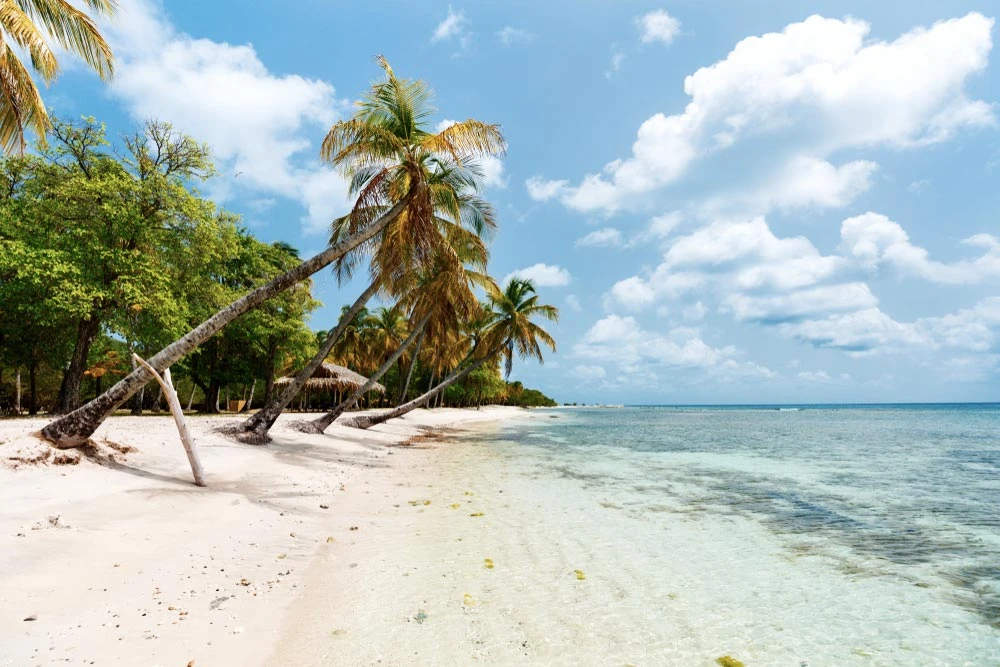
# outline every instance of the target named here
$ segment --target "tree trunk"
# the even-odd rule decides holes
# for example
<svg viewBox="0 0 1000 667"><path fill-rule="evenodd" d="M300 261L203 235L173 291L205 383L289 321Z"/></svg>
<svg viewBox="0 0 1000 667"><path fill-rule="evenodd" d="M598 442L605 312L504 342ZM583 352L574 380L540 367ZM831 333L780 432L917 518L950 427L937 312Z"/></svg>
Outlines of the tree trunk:
<svg viewBox="0 0 1000 667"><path fill-rule="evenodd" d="M249 398L244 405L240 412L244 413L248 412L251 408L254 396L257 379L254 377L249 394Z"/></svg>
<svg viewBox="0 0 1000 667"><path fill-rule="evenodd" d="M312 359L296 375L292 383L287 386L274 398L266 402L263 408L247 420L242 426L244 432L253 434L252 441L266 442L268 432L278 417L287 407L327 357L339 338L372 296L378 291L378 285L373 283L361 294L348 311L340 319L337 325L328 335Z"/></svg>
<svg viewBox="0 0 1000 667"><path fill-rule="evenodd" d="M408 195L368 227L327 249L227 306L149 359L150 366L161 372L179 359L188 354L236 318L291 286L307 278L342 257L348 252L376 236L406 208L412 195ZM43 436L59 448L72 448L85 444L104 419L153 377L145 368L139 368L128 375L95 400L49 424L42 431Z"/></svg>
<svg viewBox="0 0 1000 667"><path fill-rule="evenodd" d="M483 357L464 369L453 374L431 390L413 400L394 409L378 415L355 416L350 423L344 425L365 429L403 415L422 405L452 384L462 379L484 364L488 357Z"/></svg>
<svg viewBox="0 0 1000 667"><path fill-rule="evenodd" d="M197 386L195 382L192 379L192 387L186 409L189 411L191 410Z"/></svg>
<svg viewBox="0 0 1000 667"><path fill-rule="evenodd" d="M130 414L134 416L141 416L143 407L143 403L145 388L145 384L133 398ZM130 356L131 366L134 371L138 366L134 359L135 354L131 342L128 345Z"/></svg>
<svg viewBox="0 0 1000 667"><path fill-rule="evenodd" d="M205 392L205 398L200 412L211 414L219 414L219 398L221 387L219 381L212 379L209 383L207 390Z"/></svg>
<svg viewBox="0 0 1000 667"><path fill-rule="evenodd" d="M410 333L397 349L368 380L365 384L354 391L348 398L332 410L321 417L311 422L309 430L322 433L346 410L353 406L366 392L370 391L381 377L392 367L405 351L423 332L431 315L426 315Z"/></svg>
<svg viewBox="0 0 1000 667"><path fill-rule="evenodd" d="M426 329L423 329L416 343L408 369L402 387L400 394L396 402L397 406L403 403L407 394L414 370L417 364L417 360L426 334Z"/></svg>
<svg viewBox="0 0 1000 667"><path fill-rule="evenodd" d="M80 406L80 389L84 373L86 369L90 349L100 329L100 320L97 313L91 313L88 319L81 320L78 325L76 342L69 364L64 373L57 402L56 412L64 414L72 411Z"/></svg>
<svg viewBox="0 0 1000 667"><path fill-rule="evenodd" d="M16 393L14 411L15 409L15 414L19 415L21 411L21 372L19 366L16 373Z"/></svg>
<svg viewBox="0 0 1000 667"><path fill-rule="evenodd" d="M38 411L36 387L37 360L32 360L29 366L29 404L28 411L30 416L36 416Z"/></svg>

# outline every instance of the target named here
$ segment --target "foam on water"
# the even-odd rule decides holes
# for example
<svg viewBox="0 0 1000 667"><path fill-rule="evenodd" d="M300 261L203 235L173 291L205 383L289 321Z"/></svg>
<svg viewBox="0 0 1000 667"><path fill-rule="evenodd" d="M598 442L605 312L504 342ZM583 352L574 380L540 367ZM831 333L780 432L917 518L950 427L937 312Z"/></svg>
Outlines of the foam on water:
<svg viewBox="0 0 1000 667"><path fill-rule="evenodd" d="M582 549L591 567L605 573L610 599L545 600L574 608L603 639L608 654L638 664L706 665L706 657L731 651L750 665L1000 665L1000 410L997 406L891 407L776 410L647 408L559 411L560 417L511 426L479 443L504 460L519 507L535 507L547 540Z"/></svg>

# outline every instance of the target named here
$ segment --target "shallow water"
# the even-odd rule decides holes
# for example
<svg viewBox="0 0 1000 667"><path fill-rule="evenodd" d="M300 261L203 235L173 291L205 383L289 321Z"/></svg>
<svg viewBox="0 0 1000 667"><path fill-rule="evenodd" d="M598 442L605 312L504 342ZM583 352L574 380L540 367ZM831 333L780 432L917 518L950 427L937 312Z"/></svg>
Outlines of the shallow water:
<svg viewBox="0 0 1000 667"><path fill-rule="evenodd" d="M746 408L649 408L552 410L550 418L505 426L499 435L482 436L478 444L503 461L507 481L522 509L538 507L537 525L566 549L582 549L591 568L607 573L609 600L550 600L591 618L583 629L607 636L603 646L626 664L704 664L727 652L751 665L1000 665L1000 405L951 406L807 407L785 410Z"/></svg>

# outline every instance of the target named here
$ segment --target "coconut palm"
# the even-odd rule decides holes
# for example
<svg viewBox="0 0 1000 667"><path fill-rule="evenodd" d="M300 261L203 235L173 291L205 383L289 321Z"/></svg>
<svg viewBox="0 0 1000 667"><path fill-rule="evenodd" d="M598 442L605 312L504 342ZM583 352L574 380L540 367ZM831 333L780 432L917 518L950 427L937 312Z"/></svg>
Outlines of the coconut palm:
<svg viewBox="0 0 1000 667"><path fill-rule="evenodd" d="M531 281L513 277L502 290L498 289L489 290L489 300L480 318L470 324L469 341L471 349L457 370L430 391L396 408L375 416L358 416L349 425L365 429L403 415L424 404L452 384L461 380L492 359L499 357L505 366L507 378L511 370L514 356L536 359L539 363L543 363L542 344L554 352L556 348L555 340L540 326L531 320L538 317L551 321L558 321L558 310L555 306L541 304Z"/></svg>
<svg viewBox="0 0 1000 667"><path fill-rule="evenodd" d="M469 119L437 133L428 131L425 124L431 114L430 92L424 82L398 79L384 58L377 59L387 78L373 86L352 118L335 124L323 142L322 155L351 180L351 191L357 198L351 213L343 218L335 241L327 249L226 307L147 360L159 372L192 351L237 317L358 248L379 249L389 243L399 243L408 249L404 257L432 256L439 240L433 231L437 209L450 210L456 219L462 215L459 197L428 179L435 165L448 158L461 166L482 155L501 155L506 147L499 127ZM153 378L146 368L141 366L93 401L47 425L41 433L58 448L77 447L85 443L101 423L119 406ZM384 234L397 217L401 222ZM384 267L395 268L387 256Z"/></svg>
<svg viewBox="0 0 1000 667"><path fill-rule="evenodd" d="M30 129L42 138L49 127L49 119L38 88L14 48L18 47L30 56L32 67L47 85L55 80L59 72L59 62L47 39L55 41L60 47L78 56L92 68L102 80L110 79L113 72L113 54L92 18L66 0L4 0L0 5L0 112L0 145L5 152L24 151L26 145L25 132ZM84 0L84 4L98 16L111 16L117 11L117 0Z"/></svg>
<svg viewBox="0 0 1000 667"><path fill-rule="evenodd" d="M491 279L477 268L485 267L487 259L486 247L471 243L457 244L455 257L449 253L439 254L431 266L413 277L412 286L394 309L408 309L415 324L407 337L386 359L365 385L356 390L350 397L332 410L309 424L305 429L311 432L323 432L346 410L351 408L361 396L373 386L417 339L422 337L427 331L457 329L463 319L469 317L478 306L473 288L496 289ZM381 334L380 338L385 338L388 334ZM452 230L460 235L459 230Z"/></svg>
<svg viewBox="0 0 1000 667"><path fill-rule="evenodd" d="M484 240L492 236L496 228L495 214L492 206L477 194L482 173L472 158L459 162L450 157L430 154L422 167L428 170L423 177L435 208L434 225L424 243L439 256L465 257L466 261L479 262L484 268L487 255ZM344 255L335 263L335 271L341 283L349 281L368 252L374 253L370 264L371 284L351 308L356 314L377 291L389 294L399 294L405 291L408 279L422 271L421 262L426 261L423 246L409 246L410 255L399 251L407 234L406 227L412 227L410 214L407 210L369 242ZM353 315L342 319L330 333L313 358L281 393L241 425L239 438L247 442L263 442L277 418L333 349ZM348 215L333 222L332 241L351 236L351 223ZM381 342L381 349L387 355L397 348L406 334L402 333ZM357 370L368 373L379 361L366 368L357 363Z"/></svg>

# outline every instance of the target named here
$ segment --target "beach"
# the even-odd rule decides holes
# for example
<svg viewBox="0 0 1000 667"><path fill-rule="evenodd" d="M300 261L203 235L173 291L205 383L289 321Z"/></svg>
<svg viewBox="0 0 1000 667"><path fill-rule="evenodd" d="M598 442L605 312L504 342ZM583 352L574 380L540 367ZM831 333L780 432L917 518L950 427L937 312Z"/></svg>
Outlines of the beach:
<svg viewBox="0 0 1000 667"><path fill-rule="evenodd" d="M208 488L196 488L170 416L114 417L94 435L102 457L116 456L120 462L98 464L85 457L77 465L23 464L12 470L8 456L30 456L48 450L29 435L47 422L43 418L0 421L0 484L0 665L94 664L99 665L265 665L265 658L286 644L282 630L298 604L313 605L310 582L328 566L367 561L372 539L388 549L365 516L387 498L404 495L408 467L425 452L421 445L403 446L409 441L482 422L521 418L528 412L514 408L485 408L481 410L424 410L367 431L333 425L325 436L304 435L285 426L299 415L284 415L272 432L275 441L265 447L238 444L213 431L219 425L234 422L234 416L189 418L208 478ZM123 455L111 447L138 449Z"/></svg>
<svg viewBox="0 0 1000 667"><path fill-rule="evenodd" d="M162 418L115 418L104 427L108 440L145 442L123 467L50 466L3 472L3 566L0 578L4 664L186 665L444 665L808 666L1000 665L1000 632L997 627L996 518L993 514L996 408L827 409L423 410L365 432L335 426L328 436L305 436L280 423L266 447L239 446L210 432L220 418L192 419L209 474L208 489L192 487L180 447Z"/></svg>

